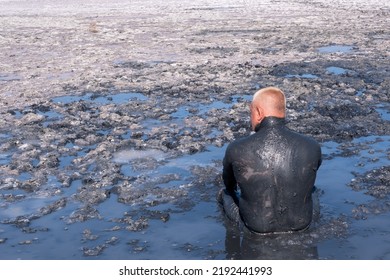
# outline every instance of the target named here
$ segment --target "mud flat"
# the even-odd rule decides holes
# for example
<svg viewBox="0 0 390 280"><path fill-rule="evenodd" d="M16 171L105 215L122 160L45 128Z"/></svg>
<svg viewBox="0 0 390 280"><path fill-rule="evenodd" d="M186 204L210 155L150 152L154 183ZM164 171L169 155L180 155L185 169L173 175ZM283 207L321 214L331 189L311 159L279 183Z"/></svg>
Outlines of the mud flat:
<svg viewBox="0 0 390 280"><path fill-rule="evenodd" d="M389 259L390 176L389 33L390 4L386 0L250 1L111 1L67 1L67 6L55 1L0 1L0 259L79 259L88 258L111 259L199 259L260 258ZM269 239L243 236L224 220L214 197L221 186L221 161L227 143L249 133L248 103L256 89L273 84L283 89L288 97L288 126L317 139L323 146L324 162L318 175L317 186L320 192L321 216L306 233Z"/></svg>

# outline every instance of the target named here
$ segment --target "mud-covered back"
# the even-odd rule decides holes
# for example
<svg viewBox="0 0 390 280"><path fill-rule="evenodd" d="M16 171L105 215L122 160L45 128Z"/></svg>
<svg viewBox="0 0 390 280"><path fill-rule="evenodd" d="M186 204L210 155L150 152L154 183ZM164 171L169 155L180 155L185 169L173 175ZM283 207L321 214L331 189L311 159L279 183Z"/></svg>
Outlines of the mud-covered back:
<svg viewBox="0 0 390 280"><path fill-rule="evenodd" d="M232 172L241 192L239 203L241 217L248 228L257 232L273 232L297 230L303 229L310 224L312 217L312 193L317 171L321 162L321 150L319 144L312 139L294 132L284 126L284 119L272 118L265 118L255 134L232 143L227 149L224 161L224 179L226 185L231 185L232 175L227 173Z"/></svg>

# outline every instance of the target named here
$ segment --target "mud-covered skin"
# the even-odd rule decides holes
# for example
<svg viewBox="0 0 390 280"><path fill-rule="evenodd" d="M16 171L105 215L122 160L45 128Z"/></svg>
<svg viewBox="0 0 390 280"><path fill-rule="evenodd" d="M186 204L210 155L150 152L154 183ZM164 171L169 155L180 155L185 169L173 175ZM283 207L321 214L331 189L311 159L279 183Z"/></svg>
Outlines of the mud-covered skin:
<svg viewBox="0 0 390 280"><path fill-rule="evenodd" d="M294 132L286 128L284 118L266 117L256 128L253 135L235 141L228 146L223 161L223 177L227 193L231 195L239 208L240 215L246 227L253 232L262 233L286 232L303 230L311 224L313 209L312 195L317 171L321 163L321 149L319 144L312 139ZM237 190L241 191L239 197L235 196Z"/></svg>

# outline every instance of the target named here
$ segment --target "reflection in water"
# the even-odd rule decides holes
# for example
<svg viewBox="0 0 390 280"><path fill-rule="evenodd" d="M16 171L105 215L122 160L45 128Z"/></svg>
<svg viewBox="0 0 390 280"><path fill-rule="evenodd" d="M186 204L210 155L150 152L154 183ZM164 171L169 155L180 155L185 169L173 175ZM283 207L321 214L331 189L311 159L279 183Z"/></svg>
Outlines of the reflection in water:
<svg viewBox="0 0 390 280"><path fill-rule="evenodd" d="M230 221L225 221L226 234L225 243L226 259L245 260L299 260L318 259L318 254L317 247L309 242L306 243L299 240L303 237L304 233L293 233L274 235L257 235L252 233L247 230L240 231L238 227L232 225ZM295 238L300 235L298 239Z"/></svg>

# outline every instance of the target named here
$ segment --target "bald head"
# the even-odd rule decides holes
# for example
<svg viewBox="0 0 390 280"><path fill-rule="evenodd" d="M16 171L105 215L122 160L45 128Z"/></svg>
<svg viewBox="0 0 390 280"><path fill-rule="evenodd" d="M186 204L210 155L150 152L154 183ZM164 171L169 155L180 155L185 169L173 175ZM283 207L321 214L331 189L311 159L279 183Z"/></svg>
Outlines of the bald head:
<svg viewBox="0 0 390 280"><path fill-rule="evenodd" d="M260 106L265 112L265 117L271 116L280 117L285 117L286 104L285 97L284 93L280 89L273 87L268 87L260 90L254 94L252 103L256 106Z"/></svg>
<svg viewBox="0 0 390 280"><path fill-rule="evenodd" d="M281 118L285 118L286 105L286 101L284 93L279 89L275 87L268 87L260 90L254 94L253 99L251 105L251 117L252 129L254 130L257 124L261 122L265 117L272 117L270 116Z"/></svg>

